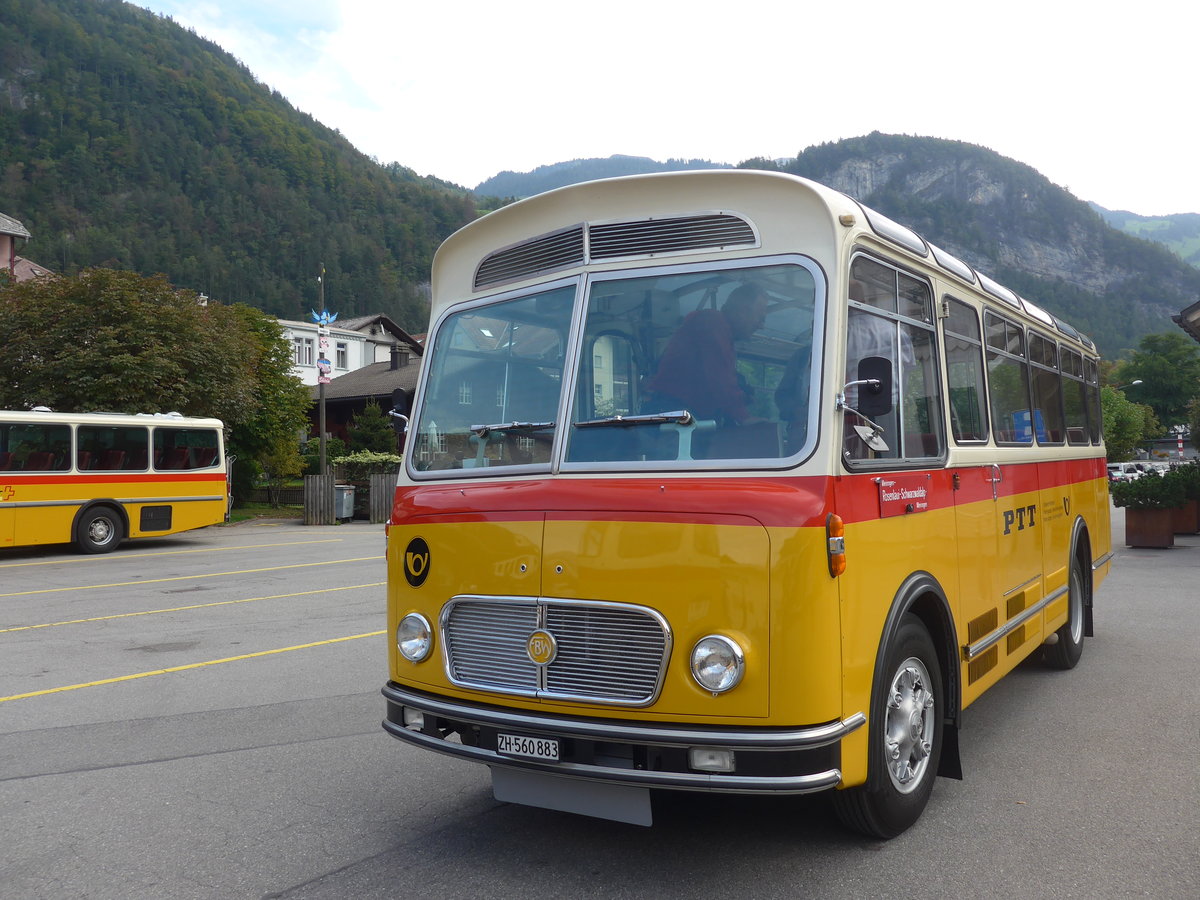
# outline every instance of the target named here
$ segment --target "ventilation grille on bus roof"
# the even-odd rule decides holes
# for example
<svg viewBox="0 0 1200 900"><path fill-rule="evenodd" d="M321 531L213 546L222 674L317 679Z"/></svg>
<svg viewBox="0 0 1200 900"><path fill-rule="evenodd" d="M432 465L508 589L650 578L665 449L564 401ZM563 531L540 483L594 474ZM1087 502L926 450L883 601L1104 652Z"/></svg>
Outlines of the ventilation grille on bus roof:
<svg viewBox="0 0 1200 900"><path fill-rule="evenodd" d="M584 224L536 238L491 254L482 261L475 275L474 286L476 290L491 286L544 274L593 261L755 245L757 237L751 225L739 216L721 213L603 224Z"/></svg>
<svg viewBox="0 0 1200 900"><path fill-rule="evenodd" d="M589 245L591 260L597 260L631 256L681 252L703 249L718 249L728 246L753 245L756 240L754 231L744 219L728 214L714 214L699 216L617 223L589 226Z"/></svg>
<svg viewBox="0 0 1200 900"><path fill-rule="evenodd" d="M477 270L474 281L475 289L534 276L581 264L584 258L584 230L582 224L568 229L539 237L493 253L486 257Z"/></svg>

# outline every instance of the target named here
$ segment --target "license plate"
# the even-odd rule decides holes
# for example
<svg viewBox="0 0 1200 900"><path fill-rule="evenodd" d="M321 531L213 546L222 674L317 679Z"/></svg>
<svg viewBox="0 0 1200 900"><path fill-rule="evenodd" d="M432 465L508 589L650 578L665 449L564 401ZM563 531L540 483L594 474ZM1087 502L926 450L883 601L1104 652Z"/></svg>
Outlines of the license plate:
<svg viewBox="0 0 1200 900"><path fill-rule="evenodd" d="M535 738L517 735L499 734L497 738L497 749L499 753L508 755L547 760L559 760L559 742L553 739Z"/></svg>

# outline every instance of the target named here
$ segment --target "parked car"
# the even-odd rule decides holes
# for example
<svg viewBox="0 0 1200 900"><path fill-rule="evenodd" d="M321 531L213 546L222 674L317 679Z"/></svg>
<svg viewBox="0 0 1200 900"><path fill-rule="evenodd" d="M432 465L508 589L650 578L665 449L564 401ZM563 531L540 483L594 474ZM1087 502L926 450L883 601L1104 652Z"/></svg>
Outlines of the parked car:
<svg viewBox="0 0 1200 900"><path fill-rule="evenodd" d="M1108 463L1107 468L1110 482L1125 481L1129 481L1139 478L1143 473L1136 464L1129 462L1123 463Z"/></svg>

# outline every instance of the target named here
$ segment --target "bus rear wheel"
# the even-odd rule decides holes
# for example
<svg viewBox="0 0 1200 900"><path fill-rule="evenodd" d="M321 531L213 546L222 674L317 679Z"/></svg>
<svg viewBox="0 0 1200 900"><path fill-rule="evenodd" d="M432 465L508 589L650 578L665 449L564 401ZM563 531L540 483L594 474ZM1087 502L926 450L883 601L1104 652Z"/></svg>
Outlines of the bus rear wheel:
<svg viewBox="0 0 1200 900"><path fill-rule="evenodd" d="M919 818L931 794L941 755L945 701L936 651L925 625L914 615L906 615L887 649L883 677L875 687L870 718L868 781L864 785L834 793L834 810L844 825L865 835L886 839L899 835Z"/></svg>
<svg viewBox="0 0 1200 900"><path fill-rule="evenodd" d="M96 507L85 512L77 523L75 543L80 552L92 554L110 552L120 544L124 536L123 522L119 514L111 507Z"/></svg>
<svg viewBox="0 0 1200 900"><path fill-rule="evenodd" d="M1087 588L1081 563L1077 557L1073 557L1069 576L1068 619L1055 633L1055 643L1045 645L1043 652L1043 658L1050 667L1063 670L1073 669L1080 659L1083 651L1085 611Z"/></svg>

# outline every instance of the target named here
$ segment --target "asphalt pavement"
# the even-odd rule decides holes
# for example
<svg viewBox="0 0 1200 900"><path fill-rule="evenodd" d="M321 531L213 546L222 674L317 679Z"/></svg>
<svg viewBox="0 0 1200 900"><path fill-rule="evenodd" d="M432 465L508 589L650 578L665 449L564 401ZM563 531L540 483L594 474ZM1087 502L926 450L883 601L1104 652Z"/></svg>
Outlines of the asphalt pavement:
<svg viewBox="0 0 1200 900"><path fill-rule="evenodd" d="M1114 510L1114 569L1096 598L1095 631L1076 670L1061 673L1027 661L967 711L961 741L965 780L939 779L927 812L912 829L890 842L868 841L837 828L823 799L656 794L654 827L647 829L496 802L484 768L403 745L381 731L385 654L383 528L360 523L312 529L293 522L258 521L128 545L105 557L83 557L64 547L0 552L0 899L81 898L697 897L937 897L1192 898L1200 896L1200 535L1180 536L1171 551L1124 548L1122 512Z"/></svg>

